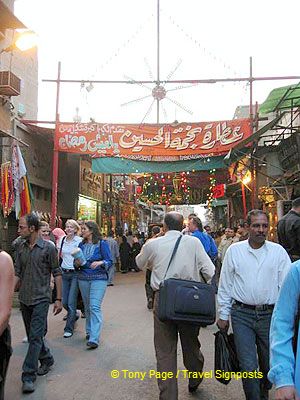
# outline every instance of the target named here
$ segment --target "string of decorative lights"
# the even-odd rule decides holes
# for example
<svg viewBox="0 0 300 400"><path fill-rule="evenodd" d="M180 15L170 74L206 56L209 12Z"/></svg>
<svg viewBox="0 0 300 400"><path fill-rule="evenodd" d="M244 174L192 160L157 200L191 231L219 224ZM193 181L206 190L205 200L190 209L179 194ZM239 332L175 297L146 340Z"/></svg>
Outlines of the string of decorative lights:
<svg viewBox="0 0 300 400"><path fill-rule="evenodd" d="M212 204L214 189L216 185L216 174L215 176L216 169L213 169L209 170L209 193L207 193L207 200L206 204L208 208L212 208Z"/></svg>
<svg viewBox="0 0 300 400"><path fill-rule="evenodd" d="M235 70L224 60L221 57L214 54L208 49L201 44L199 40L196 39L189 33L171 16L167 13L167 11L162 8L160 8L160 12L161 10L164 16L165 15L173 25L181 31L185 36L188 39L200 48L201 51L206 55L207 55L215 61L219 62L224 68L233 73L235 77L239 76L240 74Z"/></svg>
<svg viewBox="0 0 300 400"><path fill-rule="evenodd" d="M190 171L172 174L160 174L150 175L144 174L143 179L143 185L141 193L137 196L141 201L145 201L154 204L170 205L173 204L189 204L190 194L191 187L190 186L188 176Z"/></svg>

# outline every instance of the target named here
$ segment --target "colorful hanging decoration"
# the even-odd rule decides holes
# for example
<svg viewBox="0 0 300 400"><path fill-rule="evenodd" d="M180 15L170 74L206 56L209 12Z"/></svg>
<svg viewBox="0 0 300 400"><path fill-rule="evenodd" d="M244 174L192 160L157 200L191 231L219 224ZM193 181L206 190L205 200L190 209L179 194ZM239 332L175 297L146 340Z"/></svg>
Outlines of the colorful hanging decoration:
<svg viewBox="0 0 300 400"><path fill-rule="evenodd" d="M31 212L31 208L32 198L29 181L28 180L27 171L23 157L20 149L18 145L14 145L12 153L12 170L13 182L15 193L15 210L17 219Z"/></svg>
<svg viewBox="0 0 300 400"><path fill-rule="evenodd" d="M140 195L137 193L138 198L142 201L154 204L168 205L175 204L189 204L190 194L190 187L188 183L188 172L183 172L181 173L177 173L174 175L170 174L166 174L144 175L143 180L142 192Z"/></svg>
<svg viewBox="0 0 300 400"><path fill-rule="evenodd" d="M12 174L12 169L11 162L7 162L1 165L1 204L3 212L4 217L8 216L12 210L12 209L14 202L14 190Z"/></svg>

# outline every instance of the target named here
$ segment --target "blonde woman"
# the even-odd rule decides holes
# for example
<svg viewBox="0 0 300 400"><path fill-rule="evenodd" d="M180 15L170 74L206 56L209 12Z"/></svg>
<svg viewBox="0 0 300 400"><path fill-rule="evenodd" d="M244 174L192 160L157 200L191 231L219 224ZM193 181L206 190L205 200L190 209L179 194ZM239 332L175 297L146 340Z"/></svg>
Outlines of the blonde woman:
<svg viewBox="0 0 300 400"><path fill-rule="evenodd" d="M64 337L68 338L73 335L76 318L76 312L78 289L78 284L77 273L74 268L73 262L74 258L71 254L74 249L77 248L82 239L79 235L80 233L80 226L75 220L71 219L66 221L65 228L66 235L60 239L57 246L59 255L61 270L62 268L62 281L63 285L62 296L63 307L68 311L66 323L64 330Z"/></svg>

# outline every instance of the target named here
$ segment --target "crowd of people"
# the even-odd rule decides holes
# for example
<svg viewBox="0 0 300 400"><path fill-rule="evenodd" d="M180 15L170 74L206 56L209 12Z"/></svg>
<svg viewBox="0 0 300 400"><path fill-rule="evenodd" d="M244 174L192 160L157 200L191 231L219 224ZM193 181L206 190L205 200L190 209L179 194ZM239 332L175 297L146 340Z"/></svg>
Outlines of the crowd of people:
<svg viewBox="0 0 300 400"><path fill-rule="evenodd" d="M178 396L176 373L177 369L177 339L179 334L183 353L183 362L189 372L203 371L204 358L200 348L198 325L160 321L158 312L160 283L165 279L172 277L200 282L204 281L213 285L217 294L218 314L217 327L226 333L231 322L241 372L262 371L262 378L243 377L243 387L246 400L266 400L273 382L276 388L276 400L300 399L300 345L297 341L300 291L300 198L294 200L292 209L278 224L279 244L267 240L269 223L267 214L261 210L250 210L247 219L236 228L227 226L223 231L212 232L210 225L203 226L197 214L189 215L187 225L183 227L183 216L175 211L165 214L163 226L153 226L148 238L131 232L115 237L113 230L105 237L101 235L98 225L93 221L66 220L65 229L56 228L51 232L49 225L33 213L19 219L18 237L13 244L13 261L7 253L0 252L0 400L4 399L4 383L11 351L10 330L8 325L14 289L19 291L20 307L28 340L28 349L22 368L22 392L29 393L34 392L37 375L46 375L54 363L54 359L45 341L49 305L54 292L53 311L55 315L66 309L65 325L63 335L67 339L73 335L80 309L85 320L87 349L92 350L98 348L103 327L102 304L108 286L114 286L114 274L117 269L122 273L146 271L145 286L148 310L153 310L154 326L154 343L157 362L157 371L174 373L169 379L158 379L160 400L176 400ZM203 378L196 374L189 377L188 390L192 393L196 391ZM172 263L172 269L167 267L176 242L180 236L181 240Z"/></svg>

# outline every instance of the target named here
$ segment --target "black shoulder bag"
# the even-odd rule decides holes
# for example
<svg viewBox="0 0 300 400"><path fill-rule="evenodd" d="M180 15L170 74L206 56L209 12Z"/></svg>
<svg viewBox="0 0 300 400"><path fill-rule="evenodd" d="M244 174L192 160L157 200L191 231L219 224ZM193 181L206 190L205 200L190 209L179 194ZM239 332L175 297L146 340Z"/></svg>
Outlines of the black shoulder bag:
<svg viewBox="0 0 300 400"><path fill-rule="evenodd" d="M59 266L61 267L63 261L62 256L62 251L63 245L66 237L65 235L62 239L62 240L59 252Z"/></svg>
<svg viewBox="0 0 300 400"><path fill-rule="evenodd" d="M205 283L189 280L176 279L174 278L165 279L170 266L179 246L182 236L181 234L177 240L170 259L164 278L159 287L159 299L158 316L161 321L170 321L178 323L187 323L201 326L205 326L214 324L216 317L215 294L214 288L207 283L200 270L200 274Z"/></svg>

